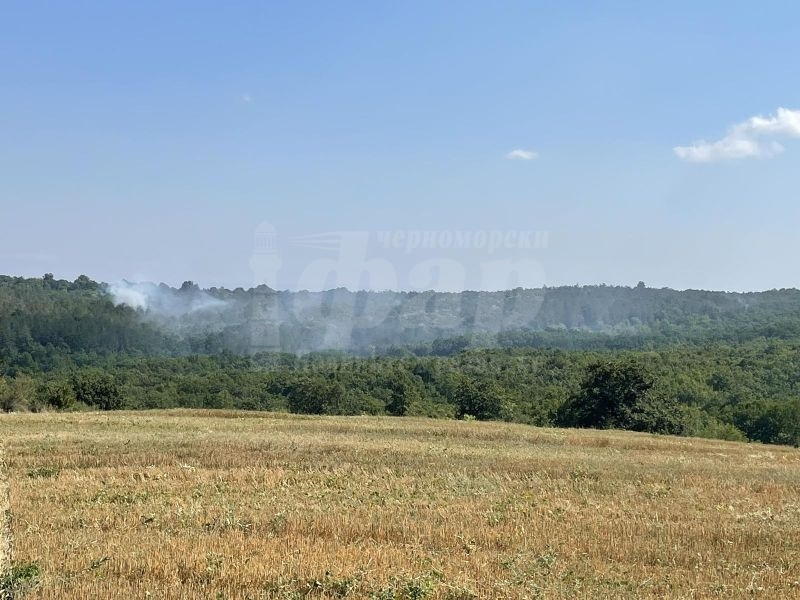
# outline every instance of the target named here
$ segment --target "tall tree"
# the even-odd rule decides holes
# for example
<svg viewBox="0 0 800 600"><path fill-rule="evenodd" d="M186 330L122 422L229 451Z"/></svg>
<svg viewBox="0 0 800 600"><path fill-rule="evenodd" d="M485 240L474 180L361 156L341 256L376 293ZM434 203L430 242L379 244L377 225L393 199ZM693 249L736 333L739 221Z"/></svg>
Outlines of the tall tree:
<svg viewBox="0 0 800 600"><path fill-rule="evenodd" d="M611 428L658 433L681 434L685 429L685 414L683 408L673 401L654 391L655 379L640 363L628 359L601 361L590 366L578 391L559 410L557 417L558 424L563 426L607 429Z"/></svg>

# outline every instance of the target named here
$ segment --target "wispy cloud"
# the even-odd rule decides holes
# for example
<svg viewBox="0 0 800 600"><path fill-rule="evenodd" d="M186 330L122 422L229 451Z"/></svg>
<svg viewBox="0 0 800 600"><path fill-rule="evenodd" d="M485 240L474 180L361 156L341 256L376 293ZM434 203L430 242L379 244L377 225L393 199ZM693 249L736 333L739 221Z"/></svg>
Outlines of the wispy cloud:
<svg viewBox="0 0 800 600"><path fill-rule="evenodd" d="M512 160L523 160L530 161L535 160L539 158L539 153L535 151L531 150L520 149L516 149L506 154L506 158Z"/></svg>
<svg viewBox="0 0 800 600"><path fill-rule="evenodd" d="M243 93L240 98L242 103L249 104L255 101L252 95L248 93Z"/></svg>
<svg viewBox="0 0 800 600"><path fill-rule="evenodd" d="M784 108L779 108L774 116L755 116L730 128L726 136L714 142L698 141L688 146L678 146L673 149L678 158L692 162L710 162L758 157L759 158L770 158L782 152L785 148L775 139L790 137L800 137L800 110L791 110Z"/></svg>

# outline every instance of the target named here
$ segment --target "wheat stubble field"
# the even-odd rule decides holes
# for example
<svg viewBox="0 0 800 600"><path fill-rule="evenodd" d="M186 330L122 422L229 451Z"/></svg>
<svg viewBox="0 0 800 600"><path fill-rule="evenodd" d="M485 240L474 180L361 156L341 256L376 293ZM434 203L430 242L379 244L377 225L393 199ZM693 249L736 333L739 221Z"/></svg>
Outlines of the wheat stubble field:
<svg viewBox="0 0 800 600"><path fill-rule="evenodd" d="M27 586L25 598L452 598L613 598L800 597L800 451L788 448L610 432L541 429L504 424L388 418L305 418L257 413L163 411L130 413L20 414L0 416L0 434L6 440L11 479L16 564L35 564L41 575Z"/></svg>

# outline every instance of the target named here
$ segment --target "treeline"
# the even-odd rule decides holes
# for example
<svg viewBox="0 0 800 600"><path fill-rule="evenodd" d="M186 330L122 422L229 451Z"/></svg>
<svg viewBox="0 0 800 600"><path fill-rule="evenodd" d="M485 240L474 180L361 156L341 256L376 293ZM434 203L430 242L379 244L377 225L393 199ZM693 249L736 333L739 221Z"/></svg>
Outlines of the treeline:
<svg viewBox="0 0 800 600"><path fill-rule="evenodd" d="M90 362L101 356L116 353L149 354L169 354L180 350L178 340L167 332L143 320L137 312L125 306L116 306L101 285L83 276L72 282L54 279L51 274L39 279L28 279L0 276L0 373L47 371L78 362Z"/></svg>
<svg viewBox="0 0 800 600"><path fill-rule="evenodd" d="M147 294L147 309L119 304L105 286L82 276L71 282L48 276L31 279L0 277L0 407L6 410L57 410L192 407L290 411L314 414L381 414L504 420L542 425L599 426L777 443L797 443L800 424L800 292L793 290L740 294L594 286L477 294L351 293L340 289L318 294L277 292L262 287L251 290L201 290L189 281L178 289L162 285L127 290ZM257 352L252 329L264 302L277 309L280 336L279 351ZM520 301L540 302L530 320L512 329L493 331ZM336 327L338 318L355 309L362 322L380 304L387 318L368 327ZM322 307L323 325L304 326L303 309L313 314ZM334 338L336 350L306 352L324 339ZM475 317L487 310L498 319L481 321ZM446 317L451 325L446 329L429 326ZM342 336L324 336L324 328L333 326ZM420 314L407 312L412 304Z"/></svg>
<svg viewBox="0 0 800 600"><path fill-rule="evenodd" d="M248 290L202 289L188 281L178 289L163 285L139 284L126 289L141 301L138 309L122 303L127 297L115 298L106 287L83 276L71 282L49 276L28 279L0 276L0 373L52 370L69 362L90 363L99 356L121 353L137 355L246 354L263 351L281 351L299 354L334 349L360 356L450 356L469 348L555 348L581 350L634 350L663 348L674 345L740 344L759 339L800 339L800 292L791 289L748 294L607 286L566 287L486 293L390 292L351 292L341 289L324 292L277 292L264 286Z"/></svg>
<svg viewBox="0 0 800 600"><path fill-rule="evenodd" d="M449 357L392 357L354 358L331 352L300 357L288 354L157 357L107 356L92 363L0 379L0 401L5 410L190 408L232 408L337 415L361 414L502 420L540 425L616 427L676 434L796 445L800 437L800 342L770 340L735 346L675 347L653 351L606 352L521 349L466 350ZM610 400L627 398L628 405L611 409L611 413L590 418L580 416L580 401L599 407ZM595 379L605 370L612 373L604 389Z"/></svg>

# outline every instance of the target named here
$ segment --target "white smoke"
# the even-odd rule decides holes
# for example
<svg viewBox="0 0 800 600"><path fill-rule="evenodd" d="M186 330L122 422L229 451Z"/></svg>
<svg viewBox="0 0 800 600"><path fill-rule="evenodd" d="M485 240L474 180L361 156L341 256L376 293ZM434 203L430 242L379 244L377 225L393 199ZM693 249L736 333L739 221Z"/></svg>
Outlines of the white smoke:
<svg viewBox="0 0 800 600"><path fill-rule="evenodd" d="M113 296L115 305L124 305L139 310L148 310L148 295L136 287L139 284L131 284L127 282L121 282L108 285L108 292Z"/></svg>
<svg viewBox="0 0 800 600"><path fill-rule="evenodd" d="M149 282L131 282L124 280L107 286L107 291L113 298L115 305L123 305L150 313L155 316L175 318L203 311L216 311L225 309L227 305L225 301L214 297L195 286L185 286L177 290L163 284L159 285Z"/></svg>

